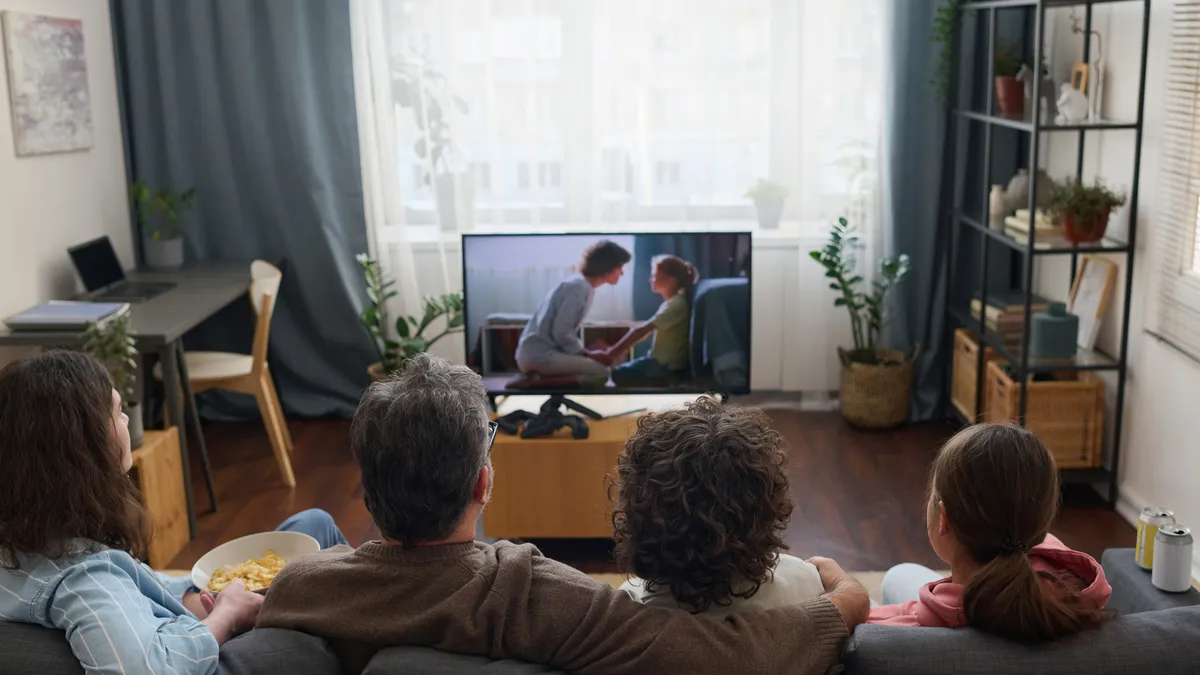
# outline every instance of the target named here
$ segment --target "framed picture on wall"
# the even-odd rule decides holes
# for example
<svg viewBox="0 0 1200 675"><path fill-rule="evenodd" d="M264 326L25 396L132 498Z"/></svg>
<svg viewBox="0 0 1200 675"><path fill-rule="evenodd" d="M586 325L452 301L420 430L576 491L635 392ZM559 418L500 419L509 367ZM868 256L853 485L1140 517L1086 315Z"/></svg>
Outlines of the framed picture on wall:
<svg viewBox="0 0 1200 675"><path fill-rule="evenodd" d="M1086 255L1081 258L1080 264L1071 293L1069 311L1079 317L1078 346L1089 350L1094 348L1102 320L1115 289L1118 266L1112 261L1093 255Z"/></svg>

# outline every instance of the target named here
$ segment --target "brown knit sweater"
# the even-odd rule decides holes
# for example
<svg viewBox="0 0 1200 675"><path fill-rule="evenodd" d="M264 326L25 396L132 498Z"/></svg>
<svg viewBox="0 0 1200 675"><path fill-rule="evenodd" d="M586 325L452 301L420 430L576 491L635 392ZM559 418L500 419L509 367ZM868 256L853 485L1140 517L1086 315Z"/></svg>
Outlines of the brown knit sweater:
<svg viewBox="0 0 1200 675"><path fill-rule="evenodd" d="M723 619L696 617L682 611L641 605L624 593L565 565L546 558L532 545L470 543L410 549L370 541L356 550L341 545L291 562L272 583L256 626L286 628L326 637L341 657L348 675L357 675L378 648L400 645L426 646L449 652L518 659L580 673L631 674L771 673L822 674L836 665L847 630L835 605L821 597L796 606L762 612L734 613Z"/></svg>

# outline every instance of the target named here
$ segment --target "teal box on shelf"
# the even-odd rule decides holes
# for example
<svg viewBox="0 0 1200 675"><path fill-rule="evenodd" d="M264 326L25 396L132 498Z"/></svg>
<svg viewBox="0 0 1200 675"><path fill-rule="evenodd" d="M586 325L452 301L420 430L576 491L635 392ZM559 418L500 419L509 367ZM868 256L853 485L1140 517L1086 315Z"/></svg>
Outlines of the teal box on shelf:
<svg viewBox="0 0 1200 675"><path fill-rule="evenodd" d="M1030 351L1032 357L1040 359L1070 359L1076 355L1079 323L1078 316L1068 313L1065 304L1060 302L1051 302L1044 311L1034 314L1032 321L1032 329Z"/></svg>

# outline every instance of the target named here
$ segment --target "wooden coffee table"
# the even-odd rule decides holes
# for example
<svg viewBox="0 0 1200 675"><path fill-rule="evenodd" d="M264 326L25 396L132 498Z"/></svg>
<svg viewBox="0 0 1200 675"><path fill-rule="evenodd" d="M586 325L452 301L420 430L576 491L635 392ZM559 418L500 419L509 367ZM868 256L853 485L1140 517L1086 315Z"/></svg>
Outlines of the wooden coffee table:
<svg viewBox="0 0 1200 675"><path fill-rule="evenodd" d="M566 427L550 437L526 440L498 432L491 456L495 473L492 497L483 514L483 530L487 537L514 539L547 538L610 538L612 533L611 510L608 494L609 476L615 477L617 457L636 426L637 415L629 415L600 421L588 420L589 438L575 441Z"/></svg>

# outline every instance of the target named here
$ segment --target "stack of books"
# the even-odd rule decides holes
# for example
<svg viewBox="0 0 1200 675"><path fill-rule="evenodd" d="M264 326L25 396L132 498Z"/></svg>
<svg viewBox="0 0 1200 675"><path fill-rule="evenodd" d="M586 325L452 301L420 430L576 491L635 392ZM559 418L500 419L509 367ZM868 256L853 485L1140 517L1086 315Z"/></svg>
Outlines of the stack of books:
<svg viewBox="0 0 1200 675"><path fill-rule="evenodd" d="M1006 349L1019 352L1024 331L1025 294L1021 291L988 293L985 323L988 331L999 334L1003 339ZM1034 294L1031 298L1031 314L1043 311L1048 307L1048 301ZM971 300L972 317L978 321L982 303L977 296Z"/></svg>
<svg viewBox="0 0 1200 675"><path fill-rule="evenodd" d="M1047 249L1057 246L1066 245L1061 228L1047 217L1044 212L1038 209L1035 219L1035 249ZM1018 209L1013 216L1005 217L1005 233L1022 245L1028 243L1030 229L1029 209Z"/></svg>

